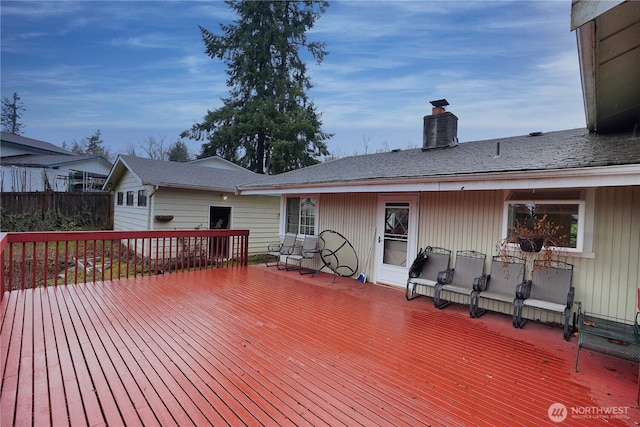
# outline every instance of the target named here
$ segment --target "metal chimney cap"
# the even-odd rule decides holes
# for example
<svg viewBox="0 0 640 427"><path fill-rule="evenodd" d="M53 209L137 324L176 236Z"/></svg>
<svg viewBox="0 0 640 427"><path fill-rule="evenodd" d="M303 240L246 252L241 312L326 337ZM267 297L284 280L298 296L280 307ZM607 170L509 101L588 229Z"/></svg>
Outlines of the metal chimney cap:
<svg viewBox="0 0 640 427"><path fill-rule="evenodd" d="M434 100L429 102L433 105L432 106L437 108L440 107L444 107L449 105L448 101L445 99L442 99L438 100Z"/></svg>

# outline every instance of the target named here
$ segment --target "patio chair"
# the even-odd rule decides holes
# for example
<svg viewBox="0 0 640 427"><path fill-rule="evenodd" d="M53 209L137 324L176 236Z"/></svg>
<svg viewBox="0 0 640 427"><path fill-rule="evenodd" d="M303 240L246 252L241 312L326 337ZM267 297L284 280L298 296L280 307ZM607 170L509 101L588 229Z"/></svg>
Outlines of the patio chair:
<svg viewBox="0 0 640 427"><path fill-rule="evenodd" d="M525 264L525 259L513 256L493 256L491 266L491 274L482 276L474 281L470 304L470 317L477 318L485 314L488 310L483 308L479 308L479 299L482 298L505 303L514 304L515 294L516 287L524 283Z"/></svg>
<svg viewBox="0 0 640 427"><path fill-rule="evenodd" d="M313 235L306 235L300 248L299 253L286 256L285 267L287 271L295 270L297 269L301 275L307 274L311 274L315 275L319 270L308 267L306 268L302 265L305 260L313 260L319 252L318 245L318 237ZM293 262L294 266L290 266Z"/></svg>
<svg viewBox="0 0 640 427"><path fill-rule="evenodd" d="M293 233L287 233L281 243L276 243L268 245L267 252L265 255L265 265L268 267L276 266L280 270L285 269L287 265L283 265L283 257L292 255L297 247L296 242L297 235ZM275 257L275 263L269 263L273 261Z"/></svg>
<svg viewBox="0 0 640 427"><path fill-rule="evenodd" d="M573 265L560 261L554 261L550 267L540 267L539 260L535 260L531 280L516 287L516 297L514 304L513 324L515 328L521 328L527 323L527 319L522 319L522 311L524 307L528 307L563 314L564 318L564 338L567 342L571 336L568 327L574 299L575 288L571 286L573 269Z"/></svg>
<svg viewBox="0 0 640 427"><path fill-rule="evenodd" d="M441 309L450 304L450 300L444 300L440 297L443 291L460 294L467 295L471 302L471 294L476 279L482 277L484 273L484 267L486 254L474 251L467 250L465 251L457 251L456 256L455 267L450 270L442 272L438 274L437 283L435 287L434 302L435 307Z"/></svg>
<svg viewBox="0 0 640 427"><path fill-rule="evenodd" d="M411 268L407 283L405 295L408 301L422 295L417 292L419 286L430 288L435 288L438 275L441 272L449 270L451 251L443 248L427 246L422 253L422 257L427 257L421 260L422 264L421 270L415 272Z"/></svg>

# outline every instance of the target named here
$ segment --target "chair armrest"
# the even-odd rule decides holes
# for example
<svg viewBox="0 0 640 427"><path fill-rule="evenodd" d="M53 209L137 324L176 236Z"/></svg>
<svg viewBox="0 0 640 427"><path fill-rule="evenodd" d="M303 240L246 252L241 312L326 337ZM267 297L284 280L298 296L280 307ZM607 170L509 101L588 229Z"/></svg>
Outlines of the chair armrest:
<svg viewBox="0 0 640 427"><path fill-rule="evenodd" d="M440 284L449 284L453 281L454 270L455 269L451 268L446 270L438 272L437 277L437 282Z"/></svg>
<svg viewBox="0 0 640 427"><path fill-rule="evenodd" d="M524 281L516 286L516 299L524 300L530 297L532 284L531 280L526 280L528 281Z"/></svg>
<svg viewBox="0 0 640 427"><path fill-rule="evenodd" d="M486 290L487 288L488 282L490 279L490 275L488 274L483 274L483 275L474 279L473 284L473 290L478 292L482 292Z"/></svg>
<svg viewBox="0 0 640 427"><path fill-rule="evenodd" d="M574 287L570 287L570 290L567 296L567 308L571 308L573 306L575 294L575 289Z"/></svg>
<svg viewBox="0 0 640 427"><path fill-rule="evenodd" d="M320 253L320 250L316 249L306 249L301 251L301 256L304 258L313 258L316 254Z"/></svg>
<svg viewBox="0 0 640 427"><path fill-rule="evenodd" d="M282 244L280 243L271 243L273 244L269 244L267 248L267 251L270 252L280 251L280 249L282 246Z"/></svg>

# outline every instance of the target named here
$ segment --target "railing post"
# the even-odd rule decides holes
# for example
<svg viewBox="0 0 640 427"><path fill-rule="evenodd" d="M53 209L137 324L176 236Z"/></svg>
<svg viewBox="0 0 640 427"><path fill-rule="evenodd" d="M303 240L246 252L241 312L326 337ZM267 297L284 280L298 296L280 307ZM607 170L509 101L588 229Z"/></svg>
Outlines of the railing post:
<svg viewBox="0 0 640 427"><path fill-rule="evenodd" d="M0 253L0 289L2 293L16 289L30 289L51 283L55 286L61 282L65 285L109 279L119 279L124 272L124 277L167 273L194 268L200 269L244 266L248 265L248 254L249 230L226 230L100 231L2 233ZM162 251L158 246L163 244ZM108 275L105 268L110 270Z"/></svg>
<svg viewBox="0 0 640 427"><path fill-rule="evenodd" d="M0 296L0 302L4 297L4 293L8 290L8 286L5 279L5 250L7 242L7 233L0 233L0 269L1 273L0 282L0 289L1 293Z"/></svg>

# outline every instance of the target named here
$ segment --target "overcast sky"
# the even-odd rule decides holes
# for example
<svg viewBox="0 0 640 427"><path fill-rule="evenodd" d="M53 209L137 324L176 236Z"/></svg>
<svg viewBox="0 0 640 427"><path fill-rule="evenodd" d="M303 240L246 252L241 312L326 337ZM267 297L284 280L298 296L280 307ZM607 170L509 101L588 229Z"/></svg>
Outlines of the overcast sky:
<svg viewBox="0 0 640 427"><path fill-rule="evenodd" d="M330 151L337 156L421 146L423 116L431 113L430 100L446 98L450 104L447 110L458 116L458 135L461 142L521 135L534 131L550 131L585 127L575 33L570 31L571 0L530 1L354 1L333 1L308 36L309 40L325 42L329 54L319 66L305 54L313 89L308 93L322 115L324 132L336 134L328 143ZM25 105L23 135L60 145L82 140L100 130L106 146L117 155L153 136L170 144L179 139L179 133L200 121L207 111L221 106L220 98L228 95L224 64L205 55L198 25L219 33L219 23L228 23L235 18L223 1L1 1L1 90L3 99L17 92ZM201 142L184 140L193 155L200 153Z"/></svg>

